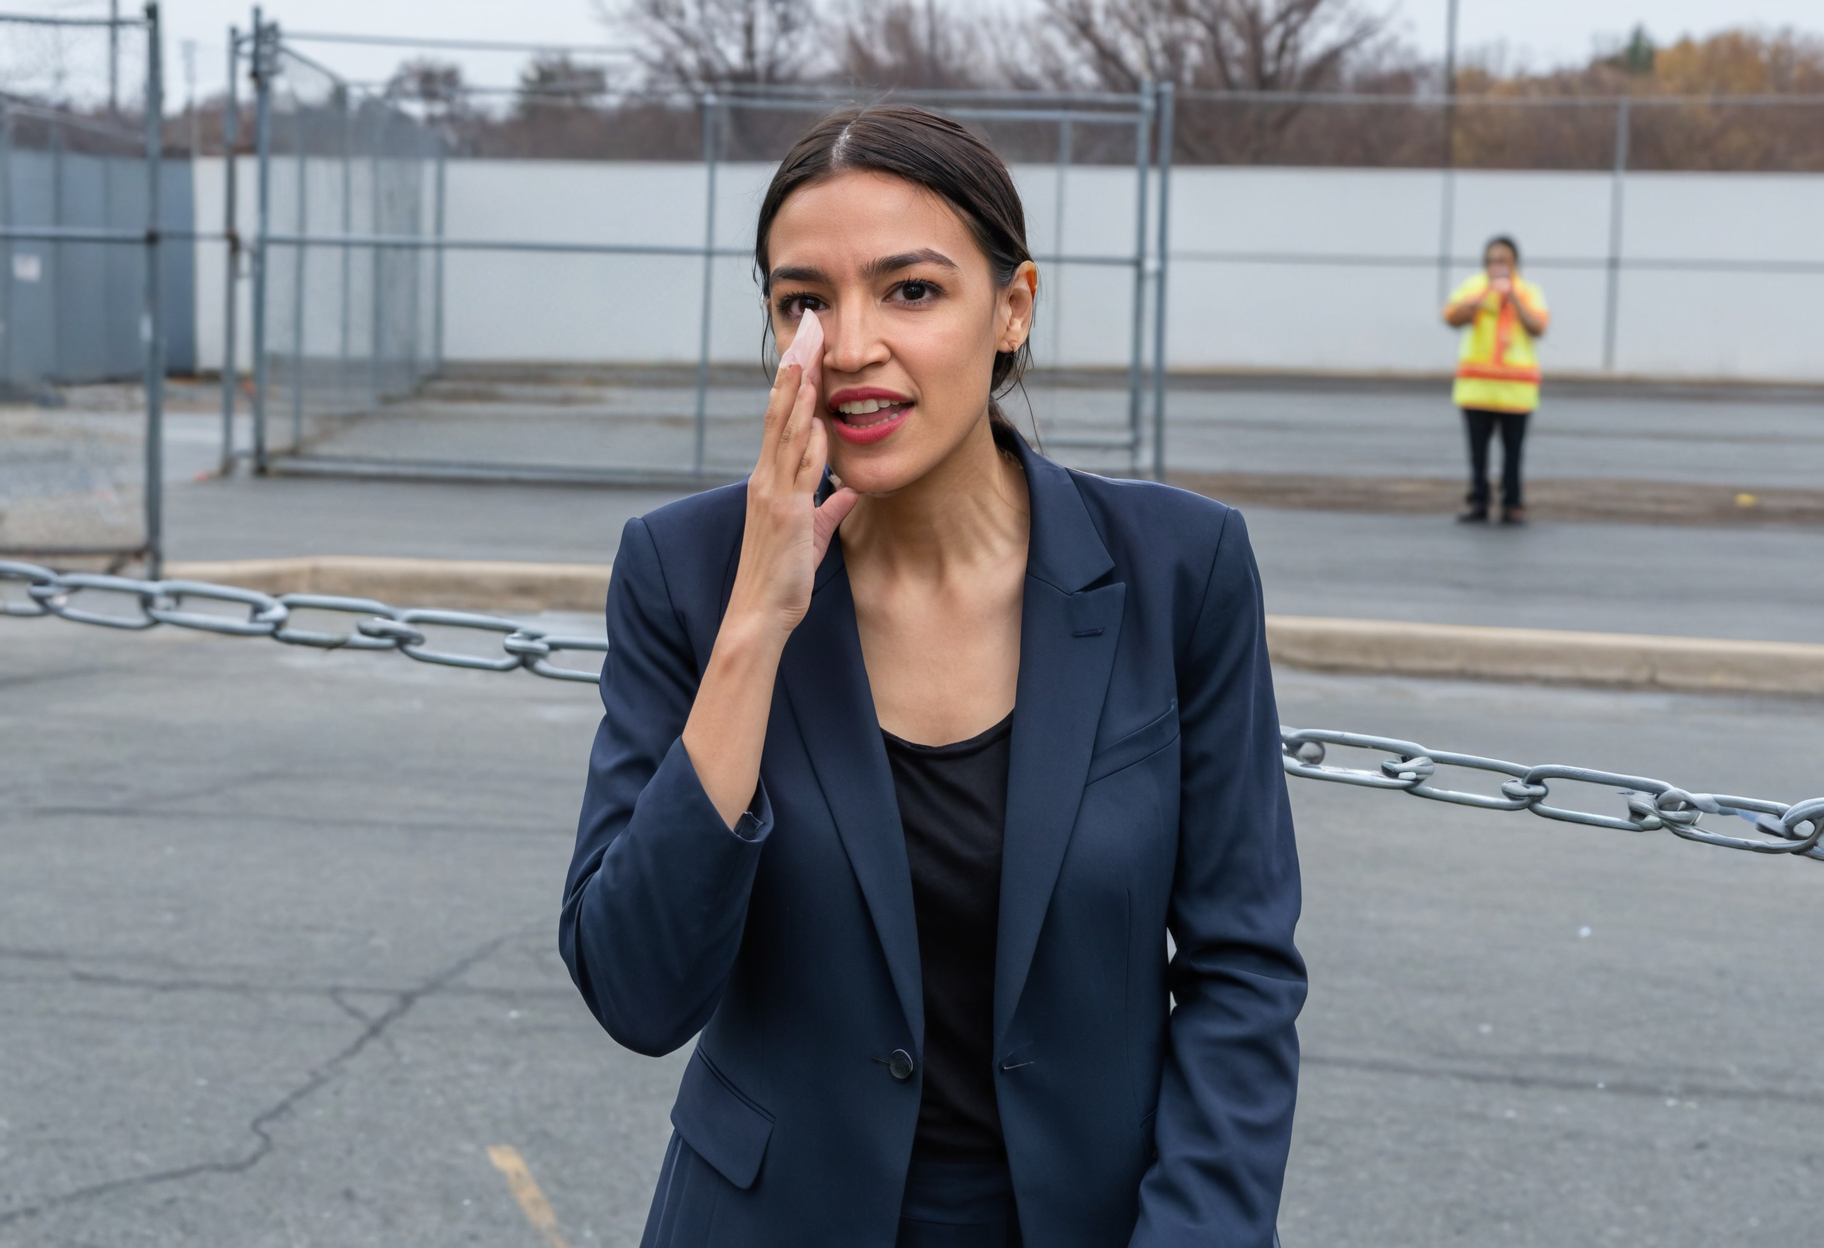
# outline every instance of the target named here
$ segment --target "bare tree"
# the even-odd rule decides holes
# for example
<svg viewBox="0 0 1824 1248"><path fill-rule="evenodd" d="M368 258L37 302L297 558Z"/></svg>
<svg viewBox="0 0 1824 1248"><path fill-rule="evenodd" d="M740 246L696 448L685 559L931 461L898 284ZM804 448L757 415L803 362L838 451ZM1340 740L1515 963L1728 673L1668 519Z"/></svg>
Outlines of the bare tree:
<svg viewBox="0 0 1824 1248"><path fill-rule="evenodd" d="M603 67L578 62L566 53L535 56L520 73L516 101L516 109L524 115L541 109L586 107L599 103L608 91L607 75Z"/></svg>
<svg viewBox="0 0 1824 1248"><path fill-rule="evenodd" d="M1336 88L1346 83L1353 65L1376 51L1386 20L1361 8L1355 0L1042 0L1045 18L1034 63L1051 77L1079 85L1131 93L1147 82L1169 82L1188 91L1305 92ZM1219 111L1190 109L1181 114L1178 147L1192 159L1252 160L1267 152L1299 114L1297 102L1258 101L1224 104Z"/></svg>
<svg viewBox="0 0 1824 1248"><path fill-rule="evenodd" d="M938 4L936 0L851 0L846 12L838 73L851 84L888 88L956 88L982 86L988 77L984 55L985 23L975 10Z"/></svg>
<svg viewBox="0 0 1824 1248"><path fill-rule="evenodd" d="M816 11L812 0L628 0L611 7L606 0L595 0L603 19L632 37L639 47L638 54L652 86L696 92L797 83L814 76Z"/></svg>
<svg viewBox="0 0 1824 1248"><path fill-rule="evenodd" d="M403 62L388 79L385 88L385 96L389 101L415 104L421 108L425 116L433 118L447 118L462 111L467 103L462 71L459 65L427 58L418 58Z"/></svg>
<svg viewBox="0 0 1824 1248"><path fill-rule="evenodd" d="M1042 0L1045 22L1035 34L1033 68L1038 75L1053 80L1051 85L1085 87L1132 93L1146 82L1169 81L1189 86L1181 18L1176 12L1185 0Z"/></svg>
<svg viewBox="0 0 1824 1248"><path fill-rule="evenodd" d="M1170 81L1183 88L1239 91L1313 91L1341 84L1352 57L1365 50L1384 30L1384 18L1360 9L1354 0L1042 0L1047 22L1075 54L1081 73L1105 88L1130 91L1147 81Z"/></svg>

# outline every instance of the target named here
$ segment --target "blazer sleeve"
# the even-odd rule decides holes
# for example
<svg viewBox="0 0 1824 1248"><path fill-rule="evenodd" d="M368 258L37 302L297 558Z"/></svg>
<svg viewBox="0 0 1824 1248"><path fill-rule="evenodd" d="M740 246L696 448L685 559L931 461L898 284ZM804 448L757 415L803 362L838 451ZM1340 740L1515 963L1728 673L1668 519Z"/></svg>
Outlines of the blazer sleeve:
<svg viewBox="0 0 1824 1248"><path fill-rule="evenodd" d="M1144 1177L1132 1248L1268 1248L1276 1243L1275 1226L1292 1125L1299 1065L1295 1021L1306 996L1306 972L1293 938L1300 907L1300 883L1264 629L1264 611L1258 574L1241 515L1231 510L1224 519L1203 599L1180 664L1182 788L1179 845L1169 923L1176 949L1169 973L1174 1002L1154 1131L1157 1157Z"/></svg>
<svg viewBox="0 0 1824 1248"><path fill-rule="evenodd" d="M565 888L559 935L560 952L591 1012L620 1044L647 1055L662 1055L688 1042L715 1010L737 954L759 857L774 821L763 786L732 832L708 798L680 738L700 681L697 659L669 595L657 549L645 523L636 517L624 530L607 601L608 652L600 681L604 715L594 741L574 854Z"/></svg>

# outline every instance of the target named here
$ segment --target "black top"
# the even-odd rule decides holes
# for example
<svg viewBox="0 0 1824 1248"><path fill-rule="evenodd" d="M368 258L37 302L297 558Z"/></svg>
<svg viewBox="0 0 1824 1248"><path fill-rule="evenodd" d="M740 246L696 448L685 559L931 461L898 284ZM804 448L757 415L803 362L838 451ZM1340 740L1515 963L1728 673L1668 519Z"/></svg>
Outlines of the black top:
<svg viewBox="0 0 1824 1248"><path fill-rule="evenodd" d="M892 771L910 868L922 970L925 1022L924 1079L914 1154L960 1160L1000 1160L1006 1157L993 1080L992 1021L999 900L1012 722L1012 716L970 740L939 746L912 744L882 730Z"/></svg>

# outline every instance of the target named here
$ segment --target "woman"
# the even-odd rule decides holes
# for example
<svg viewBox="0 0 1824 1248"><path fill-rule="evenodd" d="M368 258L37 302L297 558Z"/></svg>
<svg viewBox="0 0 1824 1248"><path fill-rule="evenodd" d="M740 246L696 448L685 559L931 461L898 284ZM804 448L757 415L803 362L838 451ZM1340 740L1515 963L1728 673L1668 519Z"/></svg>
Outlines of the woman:
<svg viewBox="0 0 1824 1248"><path fill-rule="evenodd" d="M682 1080L644 1245L1112 1248L1131 1245L1270 1245L1293 1112L1304 970L1292 940L1300 892L1254 564L1239 514L1176 489L1070 473L1028 448L992 401L1023 365L1038 285L1017 193L995 154L955 123L911 107L842 112L815 125L783 161L761 205L755 254L773 332L788 348L767 407L759 459L747 483L692 496L627 524L609 598L604 704L561 921L560 948L587 1003L616 1041L655 1056L699 1038Z"/></svg>
<svg viewBox="0 0 1824 1248"><path fill-rule="evenodd" d="M1482 523L1489 519L1488 453L1492 433L1499 427L1503 448L1501 523L1522 524L1525 520L1521 481L1521 451L1529 416L1537 408L1540 376L1534 342L1545 334L1550 318L1543 292L1519 275L1519 247L1511 237L1497 236L1485 246L1485 272L1466 281L1453 293L1442 314L1449 327L1470 327L1462 334L1453 400L1463 411L1469 444L1471 487L1459 522Z"/></svg>

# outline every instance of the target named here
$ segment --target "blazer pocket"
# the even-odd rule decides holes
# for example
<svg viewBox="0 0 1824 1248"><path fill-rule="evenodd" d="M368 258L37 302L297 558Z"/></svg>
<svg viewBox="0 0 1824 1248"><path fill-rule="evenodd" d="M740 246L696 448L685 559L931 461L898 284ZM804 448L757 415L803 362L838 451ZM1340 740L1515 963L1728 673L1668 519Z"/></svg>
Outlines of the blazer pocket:
<svg viewBox="0 0 1824 1248"><path fill-rule="evenodd" d="M688 1064L670 1117L674 1128L695 1153L740 1190L750 1188L756 1180L774 1125L774 1118L732 1085L699 1046Z"/></svg>
<svg viewBox="0 0 1824 1248"><path fill-rule="evenodd" d="M1143 759L1170 744L1179 734L1178 705L1175 698L1164 713L1141 727L1120 737L1093 755L1085 784L1092 783Z"/></svg>

